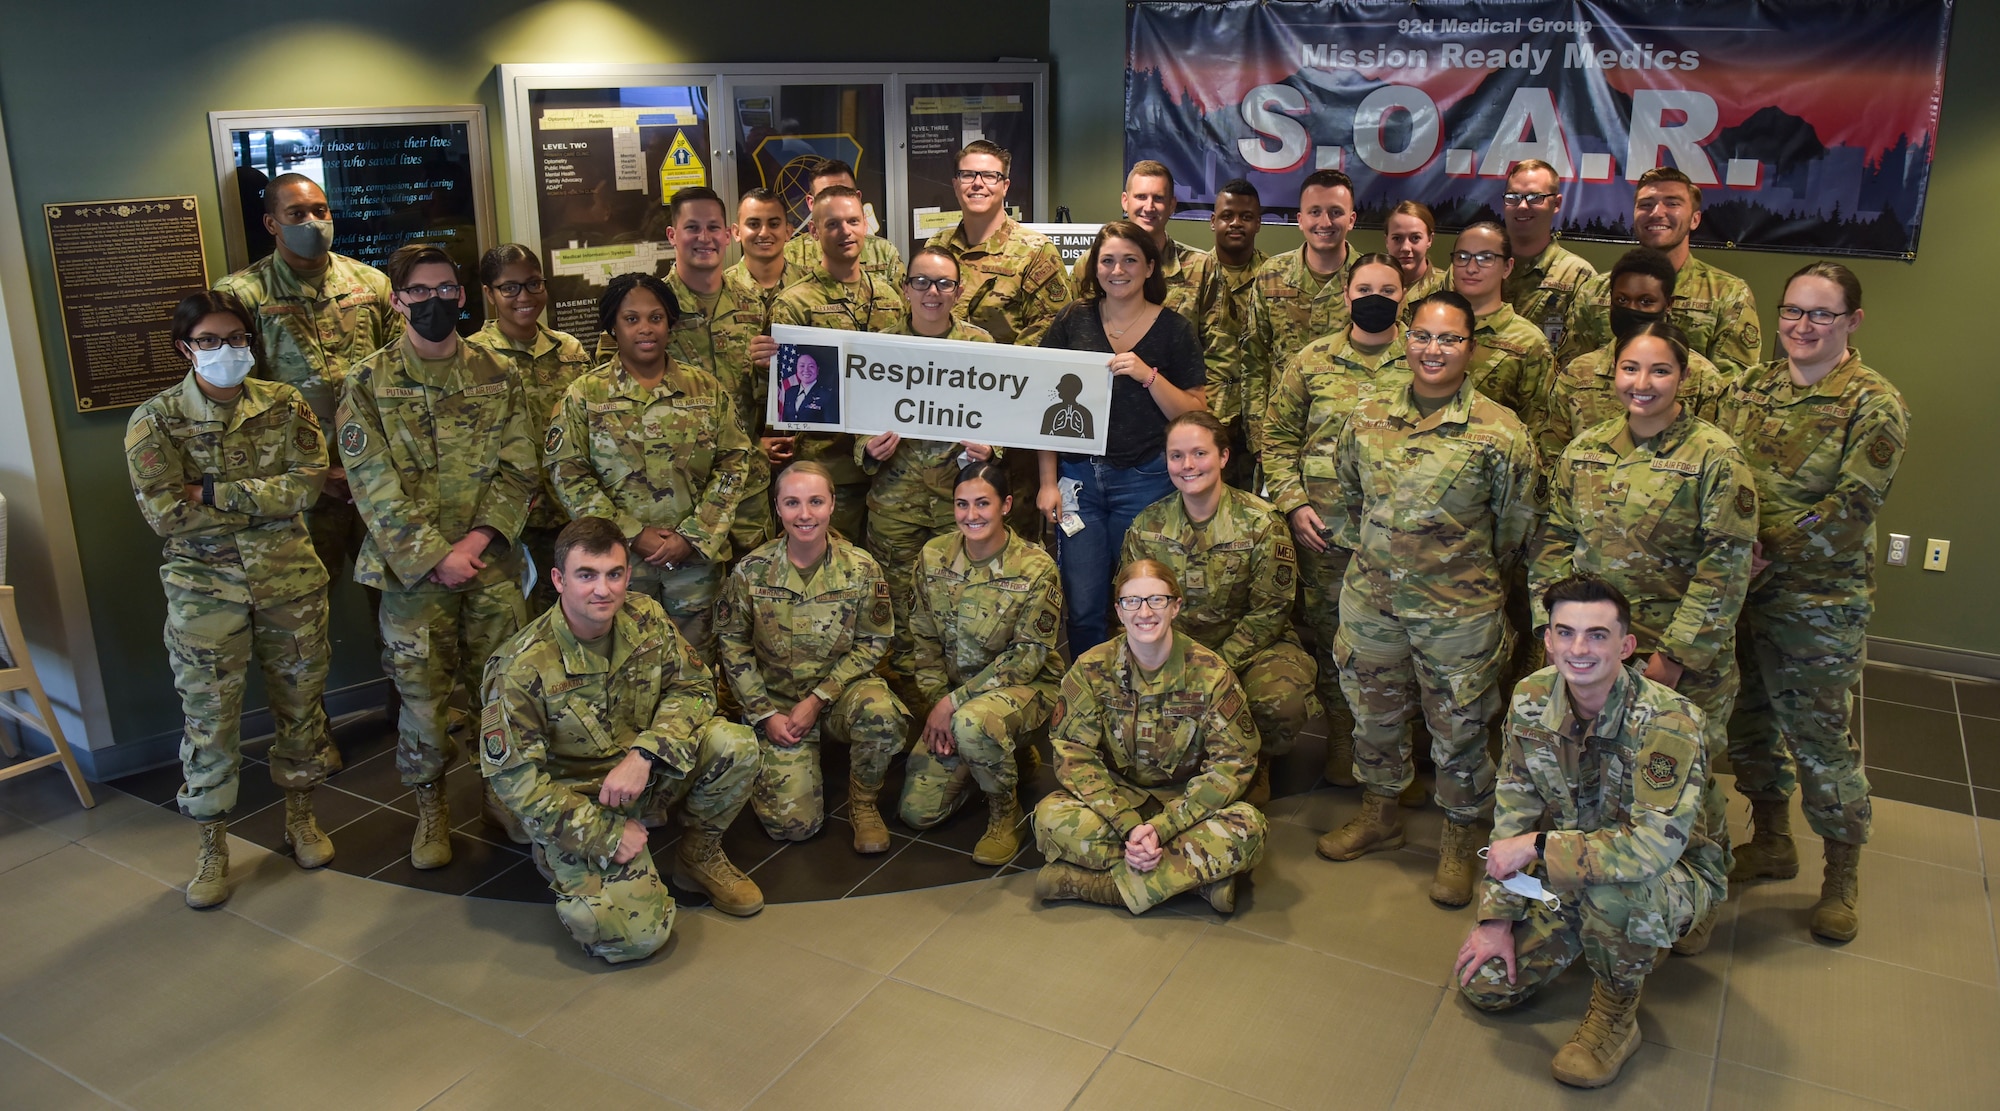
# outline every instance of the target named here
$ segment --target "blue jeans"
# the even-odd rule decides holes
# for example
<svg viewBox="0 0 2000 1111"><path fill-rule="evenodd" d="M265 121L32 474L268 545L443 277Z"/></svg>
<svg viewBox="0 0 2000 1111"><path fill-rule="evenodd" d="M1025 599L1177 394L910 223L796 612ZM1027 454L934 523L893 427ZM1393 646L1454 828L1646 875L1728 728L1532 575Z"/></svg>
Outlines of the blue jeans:
<svg viewBox="0 0 2000 1111"><path fill-rule="evenodd" d="M1089 648L1107 639L1111 586L1126 531L1140 510L1175 492L1162 453L1131 468L1113 467L1100 458L1061 461L1060 478L1079 480L1078 511L1086 527L1071 537L1057 529L1057 559L1064 586L1070 658L1074 659Z"/></svg>

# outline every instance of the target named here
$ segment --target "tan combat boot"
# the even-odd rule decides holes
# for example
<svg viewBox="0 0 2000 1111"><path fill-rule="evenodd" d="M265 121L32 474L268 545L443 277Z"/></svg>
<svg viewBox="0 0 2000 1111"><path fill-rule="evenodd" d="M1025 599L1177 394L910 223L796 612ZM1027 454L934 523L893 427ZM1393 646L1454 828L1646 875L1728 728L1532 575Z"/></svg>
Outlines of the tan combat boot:
<svg viewBox="0 0 2000 1111"><path fill-rule="evenodd" d="M986 793L989 809L989 825L976 845L973 854L974 862L991 866L1005 865L1021 851L1018 828L1022 818L1022 813L1015 790L1010 789L1003 791Z"/></svg>
<svg viewBox="0 0 2000 1111"><path fill-rule="evenodd" d="M1212 909L1219 914L1228 915L1234 913L1236 892L1235 885L1236 876L1232 875L1202 886L1201 893Z"/></svg>
<svg viewBox="0 0 2000 1111"><path fill-rule="evenodd" d="M1696 921L1684 935L1675 941L1671 949L1674 954L1684 956L1693 956L1700 955L1709 947L1719 914L1720 903L1712 904L1705 916Z"/></svg>
<svg viewBox="0 0 2000 1111"><path fill-rule="evenodd" d="M853 844L856 851L863 854L875 854L887 851L891 846L890 837L877 805L881 785L868 787L850 774L850 819L853 829Z"/></svg>
<svg viewBox="0 0 2000 1111"><path fill-rule="evenodd" d="M1479 829L1476 825L1447 820L1442 829L1438 863L1429 897L1440 905L1453 908L1465 906L1471 899L1475 878L1484 871L1478 865Z"/></svg>
<svg viewBox="0 0 2000 1111"><path fill-rule="evenodd" d="M531 843L532 839L515 815L499 800L492 783L488 780L484 782L482 793L482 818L488 826L501 830L515 844L526 845Z"/></svg>
<svg viewBox="0 0 2000 1111"><path fill-rule="evenodd" d="M1393 797L1370 791L1364 793L1361 815L1318 839L1316 850L1321 857L1336 861L1352 860L1368 853L1397 849L1405 844L1404 828Z"/></svg>
<svg viewBox="0 0 2000 1111"><path fill-rule="evenodd" d="M322 867L334 858L335 852L332 842L317 824L310 790L287 790L285 794L285 824L284 841L300 868L311 869Z"/></svg>
<svg viewBox="0 0 2000 1111"><path fill-rule="evenodd" d="M199 823L200 843L196 874L185 890L185 900L188 907L200 909L221 904L229 897L227 878L228 863L227 822L223 818Z"/></svg>
<svg viewBox="0 0 2000 1111"><path fill-rule="evenodd" d="M1616 1080L1624 1063L1638 1048L1641 1040L1637 1017L1640 986L1618 987L1599 979L1594 981L1589 1009L1581 1025L1569 1041L1557 1051L1552 1061L1552 1075L1561 1083L1578 1088L1600 1088Z"/></svg>
<svg viewBox="0 0 2000 1111"><path fill-rule="evenodd" d="M415 789L418 809L417 823L411 846L411 866L421 870L441 868L452 862L452 852L449 839L449 807L443 791L443 779L419 786Z"/></svg>
<svg viewBox="0 0 2000 1111"><path fill-rule="evenodd" d="M960 759L947 782L940 796L940 822L954 814L963 801L972 780L970 762Z"/></svg>
<svg viewBox="0 0 2000 1111"><path fill-rule="evenodd" d="M1242 800L1261 811L1267 807L1271 799L1271 774L1269 758L1261 754L1257 757L1253 778Z"/></svg>
<svg viewBox="0 0 2000 1111"><path fill-rule="evenodd" d="M1036 895L1043 902L1076 900L1112 906L1125 906L1124 899L1118 891L1112 874L1108 871L1094 871L1061 861L1050 861L1038 871L1036 881Z"/></svg>
<svg viewBox="0 0 2000 1111"><path fill-rule="evenodd" d="M1329 736L1323 775L1329 784L1350 789L1359 783L1353 772L1353 752L1351 736Z"/></svg>
<svg viewBox="0 0 2000 1111"><path fill-rule="evenodd" d="M675 881L684 888L706 890L716 910L733 916L744 917L754 915L764 908L764 899L758 886L729 860L721 848L722 831L693 827L685 831L678 847L675 864Z"/></svg>
<svg viewBox="0 0 2000 1111"><path fill-rule="evenodd" d="M1824 939L1846 942L1851 940L1858 934L1858 863L1862 846L1826 838L1823 842L1824 864L1823 882L1820 899L1811 910L1810 929L1813 934Z"/></svg>
<svg viewBox="0 0 2000 1111"><path fill-rule="evenodd" d="M1796 847L1791 837L1789 800L1753 800L1752 805L1753 836L1748 842L1734 847L1734 863L1728 878L1732 886L1758 879L1790 879L1798 874L1799 862Z"/></svg>

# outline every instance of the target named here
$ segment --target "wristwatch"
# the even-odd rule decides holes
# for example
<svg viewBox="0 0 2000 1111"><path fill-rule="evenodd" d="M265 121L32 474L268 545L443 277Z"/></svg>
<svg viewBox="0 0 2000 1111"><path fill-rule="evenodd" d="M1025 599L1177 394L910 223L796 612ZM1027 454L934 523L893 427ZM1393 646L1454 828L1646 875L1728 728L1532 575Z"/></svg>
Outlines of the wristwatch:
<svg viewBox="0 0 2000 1111"><path fill-rule="evenodd" d="M203 475L201 481L201 501L204 506L214 507L215 479L213 475Z"/></svg>
<svg viewBox="0 0 2000 1111"><path fill-rule="evenodd" d="M1536 837L1535 844L1536 858L1539 860L1545 860L1545 851L1547 831L1538 831Z"/></svg>

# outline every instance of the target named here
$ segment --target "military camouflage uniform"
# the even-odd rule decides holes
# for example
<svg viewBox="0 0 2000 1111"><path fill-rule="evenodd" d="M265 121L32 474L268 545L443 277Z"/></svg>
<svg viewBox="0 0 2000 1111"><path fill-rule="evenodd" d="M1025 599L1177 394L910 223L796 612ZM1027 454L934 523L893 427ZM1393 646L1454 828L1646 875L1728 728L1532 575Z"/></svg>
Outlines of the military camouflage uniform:
<svg viewBox="0 0 2000 1111"><path fill-rule="evenodd" d="M877 789L908 736L909 711L874 672L890 648L894 623L888 588L874 559L837 535L816 567L801 571L787 557L785 536L771 541L740 561L730 574L715 613L724 671L751 725L757 728L762 760L751 806L772 839L801 841L817 833L826 817L818 749L822 730L851 745L851 775L864 786ZM819 719L801 742L788 748L775 745L761 727L766 718L787 712L810 694L824 703Z"/></svg>
<svg viewBox="0 0 2000 1111"><path fill-rule="evenodd" d="M833 280L821 273L785 288L771 306L770 323L858 332L901 333L907 319L907 306L898 289L881 278L863 271L859 282L853 287ZM869 479L854 457L854 436L844 433L802 432L795 434L795 460L821 462L833 476L836 504L831 525L847 539L864 540ZM837 377L838 367L824 372Z"/></svg>
<svg viewBox="0 0 2000 1111"><path fill-rule="evenodd" d="M456 682L474 692L483 664L525 620L520 558L515 543L540 482L522 387L507 363L484 346L461 342L450 360L421 360L406 336L352 367L337 419L337 444L368 533L357 564L356 581L382 591L380 622L384 667L401 695L396 766L409 786L436 783L456 751L448 732L450 699ZM486 566L459 587L446 587L428 578L456 541L484 526L500 536L483 554Z"/></svg>
<svg viewBox="0 0 2000 1111"><path fill-rule="evenodd" d="M1342 430L1335 454L1338 485L1344 505L1334 542L1354 552L1340 595L1340 622L1333 645L1343 690L1354 714L1355 775L1377 794L1399 795L1413 780L1407 723L1421 708L1433 739L1438 804L1459 824L1471 823L1491 797L1494 769L1486 745L1488 722L1497 715L1497 683L1509 649L1502 609L1505 578L1520 559L1535 517L1536 462L1525 429L1512 413L1478 393L1468 378L1454 397L1427 418L1419 415L1409 386L1362 397Z"/></svg>
<svg viewBox="0 0 2000 1111"><path fill-rule="evenodd" d="M903 284L906 271L904 261L894 245L886 239L873 235L863 237L859 263L860 268L897 287ZM784 257L789 265L798 267L803 274L816 278L826 277L823 252L818 240L802 229L793 235L784 248Z"/></svg>
<svg viewBox="0 0 2000 1111"><path fill-rule="evenodd" d="M671 568L656 566L633 555L632 588L661 602L682 633L707 660L716 659L711 614L730 554L730 528L748 470L749 445L727 394L711 375L697 367L671 359L659 383L644 387L614 360L573 382L550 426L544 445L544 464L572 517L599 516L613 521L629 541L647 527L670 528L688 542L698 558Z"/></svg>
<svg viewBox="0 0 2000 1111"><path fill-rule="evenodd" d="M880 566L889 585L897 632L890 659L900 661L910 653L910 612L918 587L917 559L928 542L954 528L954 494L962 450L961 441L935 441L904 438L888 460L876 460L866 452L866 438L856 436L854 447L854 460L869 477L865 546ZM992 342L992 337L979 327L955 320L945 338L965 342ZM906 320L897 334L916 335ZM912 688L898 691L906 700L915 694ZM909 678L899 664L896 670L900 678Z"/></svg>
<svg viewBox="0 0 2000 1111"><path fill-rule="evenodd" d="M1534 629L1550 620L1540 596L1549 585L1577 573L1595 574L1617 586L1631 604L1633 629L1641 655L1663 652L1685 669L1674 689L1701 709L1706 766L1713 768L1727 751L1727 725L1740 680L1735 653L1736 625L1750 577L1750 557L1758 520L1754 479L1734 444L1724 433L1683 409L1683 414L1657 436L1635 445L1624 416L1588 429L1572 443L1552 470L1549 513L1530 576ZM1705 785L1705 822L1725 851L1729 843L1724 799L1711 774Z"/></svg>
<svg viewBox="0 0 2000 1111"><path fill-rule="evenodd" d="M1260 740L1233 671L1222 658L1186 637L1175 636L1170 655L1157 674L1147 677L1132 659L1122 633L1085 651L1064 677L1051 725L1060 790L1043 798L1033 812L1037 847L1048 858L1111 874L1128 909L1137 915L1184 891L1253 869L1262 859L1267 825L1264 815L1242 799L1253 777ZM1134 872L1124 861L1124 840L1138 825L1150 823L1164 854L1152 871Z"/></svg>
<svg viewBox="0 0 2000 1111"><path fill-rule="evenodd" d="M1315 339L1346 335L1350 316L1344 295L1354 259L1361 254L1349 242L1340 269L1322 281L1305 263L1303 246L1267 259L1256 276L1246 343L1246 382L1261 382L1267 390L1276 391L1278 378L1296 354ZM1253 450L1260 450L1263 437L1258 429L1251 428L1248 437Z"/></svg>
<svg viewBox="0 0 2000 1111"><path fill-rule="evenodd" d="M580 645L559 607L549 609L506 643L486 665L479 764L496 795L534 840L534 852L558 897L557 916L587 954L615 963L647 957L668 941L676 907L646 847L624 865L612 862L627 820L659 815L679 804L685 826L721 833L735 820L749 796L759 760L751 730L717 717L712 674L656 603L643 596L630 596L613 623L607 657ZM604 807L597 799L605 778L634 749L652 760L652 775L643 793L623 809Z"/></svg>
<svg viewBox="0 0 2000 1111"><path fill-rule="evenodd" d="M925 245L946 250L961 266L962 294L953 309L954 317L985 329L998 343L1037 347L1056 316L1074 297L1076 292L1054 243L1042 234L1023 227L1011 217L1005 217L980 243L968 243L963 223L933 235ZM1021 451L1007 457L1007 467L1015 505L1006 522L1017 534L1035 541L1042 537L1044 521L1036 504L1040 483L1037 452Z"/></svg>
<svg viewBox="0 0 2000 1111"><path fill-rule="evenodd" d="M1513 894L1490 878L1480 885L1478 920L1512 922L1517 965L1514 984L1498 957L1486 963L1460 991L1481 1010L1501 1010L1525 1003L1581 957L1597 979L1626 990L1636 990L1664 951L1726 897L1727 851L1713 839L1702 815L1701 793L1707 773L1698 710L1685 699L1628 667L1622 669L1600 714L1589 724L1576 721L1564 681L1553 667L1539 671L1518 685L1505 731L1492 840L1545 831L1544 858L1530 868L1560 902L1556 908Z"/></svg>
<svg viewBox="0 0 2000 1111"><path fill-rule="evenodd" d="M256 318L264 356L264 376L298 389L323 428L331 426L350 366L391 342L403 329L402 317L393 309L391 284L380 270L331 251L317 280L295 273L276 252L215 283L217 290L233 294ZM331 576L337 576L349 561L357 560L367 528L354 503L321 493L304 518L316 553ZM331 465L337 473L341 460L334 458Z"/></svg>
<svg viewBox="0 0 2000 1111"><path fill-rule="evenodd" d="M317 420L298 392L288 385L249 379L231 404L209 400L191 371L181 382L140 405L128 421L125 443L128 475L144 519L166 542L161 577L167 600L165 642L186 718L180 756L185 774L177 802L185 815L204 821L226 816L236 805L240 764L240 722L245 684L253 657L262 669L276 731L269 758L273 782L287 790L310 790L325 779L329 732L321 701L329 668L327 575L312 549L302 514L317 496L327 469L327 453ZM183 488L206 477L214 479L213 505L189 504Z"/></svg>
<svg viewBox="0 0 2000 1111"><path fill-rule="evenodd" d="M1678 272L1668 318L1686 333L1690 349L1706 356L1717 367L1728 386L1742 378L1747 369L1761 362L1761 335L1754 297L1746 282L1691 255ZM1565 367L1572 358L1613 342L1609 319L1610 274L1596 275L1578 289L1569 311L1564 340L1557 356Z"/></svg>
<svg viewBox="0 0 2000 1111"><path fill-rule="evenodd" d="M1248 353L1255 298L1255 275L1268 258L1264 253L1253 249L1250 260L1243 267L1229 267L1216 254L1217 266L1237 329L1236 341L1240 364L1239 399L1236 404L1237 422L1230 425L1232 458L1226 477L1230 484L1245 489L1258 489L1262 485L1256 477L1256 457L1250 446L1254 429L1260 438L1270 385L1270 376L1264 369L1252 365Z"/></svg>
<svg viewBox="0 0 2000 1111"><path fill-rule="evenodd" d="M1851 349L1845 360L1812 387L1794 385L1785 358L1759 365L1725 398L1722 427L1733 434L1756 479L1763 556L1773 564L1752 584L1744 608L1738 647L1744 682L1729 728L1729 755L1738 790L1752 800L1783 801L1803 786L1803 811L1812 830L1823 838L1855 844L1867 842L1871 820L1870 790L1851 731L1850 691L1861 675L1866 629L1873 610L1874 524L1907 445L1909 412L1898 390Z"/></svg>
<svg viewBox="0 0 2000 1111"><path fill-rule="evenodd" d="M1292 622L1298 563L1289 526L1280 519L1271 504L1252 494L1224 486L1216 513L1198 526L1191 518L1178 490L1140 512L1125 535L1120 565L1151 558L1174 570L1184 596L1174 629L1217 653L1233 669L1248 698L1265 756L1289 754L1300 731L1322 709L1314 691L1318 671L1300 643Z"/></svg>
<svg viewBox="0 0 2000 1111"><path fill-rule="evenodd" d="M1553 350L1565 351L1565 329L1570 309L1580 287L1598 274L1589 262L1564 248L1559 241L1552 239L1545 251L1532 259L1516 257L1513 272L1503 281L1503 297L1519 316L1541 330Z"/></svg>
<svg viewBox="0 0 2000 1111"><path fill-rule="evenodd" d="M1450 271L1432 265L1425 276L1405 288L1400 316L1401 322L1407 326L1413 318L1417 302L1433 293L1450 288Z"/></svg>
<svg viewBox="0 0 2000 1111"><path fill-rule="evenodd" d="M589 367L590 355L576 337L537 325L537 337L530 345L521 345L501 331L497 322L491 320L467 341L480 344L511 364L524 392L529 432L535 445L544 442L549 423L569 384ZM529 611L539 613L558 601L549 576L556 536L570 519L545 471L520 539L520 547L533 561L537 581L529 599Z"/></svg>
<svg viewBox="0 0 2000 1111"><path fill-rule="evenodd" d="M1544 335L1505 303L1492 313L1477 318L1475 332L1477 347L1467 373L1480 393L1513 411L1531 431L1539 426L1554 371L1554 358Z"/></svg>
<svg viewBox="0 0 2000 1111"><path fill-rule="evenodd" d="M1315 643L1317 695L1328 717L1329 737L1351 735L1354 721L1341 687L1333 652L1339 623L1339 595L1352 553L1330 542L1347 509L1337 481L1335 451L1349 416L1360 399L1380 391L1405 389L1410 378L1401 335L1376 357L1362 356L1344 332L1307 343L1289 363L1271 389L1261 457L1271 501L1288 523L1291 512L1309 504L1321 518L1330 543L1325 553L1300 550L1301 615Z"/></svg>
<svg viewBox="0 0 2000 1111"><path fill-rule="evenodd" d="M934 756L920 737L910 752L900 810L904 823L921 830L942 821L966 795L949 787L962 762L983 793L1013 793L1017 788L1016 746L1047 720L1062 680L1063 662L1058 642L1062 625L1062 598L1056 563L1043 549L1011 535L999 554L983 562L969 559L961 533L954 532L932 539L920 553L916 574L917 595L910 616L912 650L898 658L898 670L911 676L918 695L917 713L924 717L943 699L954 706L950 726L956 752L949 756Z"/></svg>
<svg viewBox="0 0 2000 1111"><path fill-rule="evenodd" d="M734 555L746 554L777 534L770 498L771 467L758 442L764 423L769 373L752 363L748 348L753 338L767 331L768 300L775 300L778 290L764 291L739 263L725 270L713 312L704 312L699 298L674 271L665 279L679 302L682 315L670 335L670 355L677 362L702 368L715 378L729 398L739 425L749 444L746 479L729 531Z"/></svg>
<svg viewBox="0 0 2000 1111"><path fill-rule="evenodd" d="M1547 397L1538 436L1542 458L1552 464L1578 434L1605 421L1622 418L1628 410L1615 391L1615 342L1573 358L1556 376ZM1677 394L1689 413L1706 421L1716 421L1725 387L1720 371L1702 353L1688 352L1688 371Z"/></svg>

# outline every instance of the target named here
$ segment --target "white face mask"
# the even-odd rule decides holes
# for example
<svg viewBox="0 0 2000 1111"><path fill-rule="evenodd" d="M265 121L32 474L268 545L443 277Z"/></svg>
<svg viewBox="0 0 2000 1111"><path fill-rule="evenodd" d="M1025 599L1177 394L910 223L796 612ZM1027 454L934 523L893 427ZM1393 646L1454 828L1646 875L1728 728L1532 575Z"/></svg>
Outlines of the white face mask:
<svg viewBox="0 0 2000 1111"><path fill-rule="evenodd" d="M204 382L219 389L229 389L239 386L249 375L255 366L254 352L249 348L236 348L225 345L214 351L194 350L194 369Z"/></svg>

